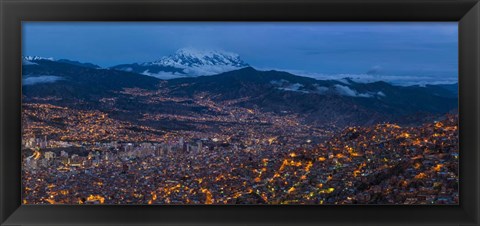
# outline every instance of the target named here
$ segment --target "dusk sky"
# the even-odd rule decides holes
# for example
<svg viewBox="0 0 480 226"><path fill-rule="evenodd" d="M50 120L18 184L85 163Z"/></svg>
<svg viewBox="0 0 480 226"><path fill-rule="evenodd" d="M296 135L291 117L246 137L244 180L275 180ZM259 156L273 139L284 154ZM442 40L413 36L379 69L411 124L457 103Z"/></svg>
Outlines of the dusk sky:
<svg viewBox="0 0 480 226"><path fill-rule="evenodd" d="M414 83L418 81L449 83L456 82L458 77L458 35L456 22L400 23L320 22L262 23L256 22L128 22L23 22L23 56L31 55L75 60L94 63L104 67L127 63L155 61L164 56L172 54L179 48L189 48L223 50L238 53L245 62L258 69L276 69L285 70L298 74L321 78L340 76L371 76Z"/></svg>

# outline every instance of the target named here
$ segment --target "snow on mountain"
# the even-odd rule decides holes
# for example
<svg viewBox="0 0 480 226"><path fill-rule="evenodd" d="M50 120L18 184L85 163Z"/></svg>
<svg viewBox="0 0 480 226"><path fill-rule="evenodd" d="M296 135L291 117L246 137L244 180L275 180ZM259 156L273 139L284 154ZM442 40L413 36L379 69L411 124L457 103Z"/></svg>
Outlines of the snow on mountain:
<svg viewBox="0 0 480 226"><path fill-rule="evenodd" d="M206 69L214 67L225 67L240 68L248 66L248 64L244 63L240 58L238 54L224 51L212 50L200 50L183 48L176 51L174 55L163 57L158 61L150 63L159 65L170 66L181 68L206 68Z"/></svg>
<svg viewBox="0 0 480 226"><path fill-rule="evenodd" d="M22 59L22 65L26 66L27 65L39 65L33 61L46 60L53 61L54 59L50 57L51 58L36 56L24 56Z"/></svg>
<svg viewBox="0 0 480 226"><path fill-rule="evenodd" d="M24 59L22 59L22 65L36 65L38 64L31 61Z"/></svg>
<svg viewBox="0 0 480 226"><path fill-rule="evenodd" d="M24 60L32 62L31 61L45 60L54 61L54 58L50 57L33 56L32 56L24 56L23 59Z"/></svg>
<svg viewBox="0 0 480 226"><path fill-rule="evenodd" d="M173 54L169 56L165 56L156 61L143 63L122 65L114 66L113 68L118 70L131 71L159 78L166 79L182 77L193 77L205 75L212 75L243 68L249 66L249 65L242 60L238 54L225 51L215 50L202 50L187 48L183 48L178 50Z"/></svg>

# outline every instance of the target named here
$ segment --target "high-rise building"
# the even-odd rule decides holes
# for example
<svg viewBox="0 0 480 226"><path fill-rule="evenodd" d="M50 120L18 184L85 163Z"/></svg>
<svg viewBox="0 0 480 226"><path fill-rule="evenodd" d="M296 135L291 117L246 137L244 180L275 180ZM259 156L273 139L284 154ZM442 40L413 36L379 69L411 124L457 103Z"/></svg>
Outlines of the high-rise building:
<svg viewBox="0 0 480 226"><path fill-rule="evenodd" d="M202 146L202 141L197 141L197 148L198 152L201 152L203 147Z"/></svg>
<svg viewBox="0 0 480 226"><path fill-rule="evenodd" d="M185 138L181 137L179 139L179 144L180 148L183 148L184 144L184 139Z"/></svg>

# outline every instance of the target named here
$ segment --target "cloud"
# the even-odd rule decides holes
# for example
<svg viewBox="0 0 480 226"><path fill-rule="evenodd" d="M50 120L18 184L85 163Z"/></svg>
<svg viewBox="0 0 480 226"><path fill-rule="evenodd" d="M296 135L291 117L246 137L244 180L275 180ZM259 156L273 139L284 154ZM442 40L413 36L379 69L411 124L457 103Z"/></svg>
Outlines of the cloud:
<svg viewBox="0 0 480 226"><path fill-rule="evenodd" d="M347 85L351 85L351 83L347 80L349 79L343 78L336 80L342 83Z"/></svg>
<svg viewBox="0 0 480 226"><path fill-rule="evenodd" d="M374 66L367 71L366 74L371 75L373 75L380 74L382 70L382 67L378 65L376 65Z"/></svg>
<svg viewBox="0 0 480 226"><path fill-rule="evenodd" d="M339 93L340 95L349 96L357 96L357 92L353 90L346 86L338 85L339 84L335 85L335 88L338 94Z"/></svg>
<svg viewBox="0 0 480 226"><path fill-rule="evenodd" d="M203 66L186 67L184 68L184 72L189 75L192 76L197 76L212 75L219 74L225 72L236 70L243 68L245 67L243 66L223 65L201 65Z"/></svg>
<svg viewBox="0 0 480 226"><path fill-rule="evenodd" d="M372 95L368 93L358 93L357 91L350 88L349 87L337 84L334 86L337 93L344 96L359 97L363 97L368 98L372 97Z"/></svg>
<svg viewBox="0 0 480 226"><path fill-rule="evenodd" d="M181 74L179 74L171 72L165 72L161 71L156 73L152 73L147 70L141 73L141 74L153 77L160 79L165 79L165 80L178 78L185 77L185 75Z"/></svg>
<svg viewBox="0 0 480 226"><path fill-rule="evenodd" d="M292 84L285 87L279 88L280 89L288 91L305 92L299 89L303 88L303 85L299 83L294 83L296 84Z"/></svg>
<svg viewBox="0 0 480 226"><path fill-rule="evenodd" d="M290 84L289 81L282 79L279 80L274 80L270 81L271 84L277 86L277 89L286 91L290 91L307 93L309 92L301 89L305 86L299 83Z"/></svg>
<svg viewBox="0 0 480 226"><path fill-rule="evenodd" d="M26 86L28 85L32 85L44 83L53 83L63 79L62 77L49 75L42 75L40 76L35 76L29 77L22 79L22 85Z"/></svg>
<svg viewBox="0 0 480 226"><path fill-rule="evenodd" d="M285 84L286 84L290 83L286 80L282 79L278 80L273 80L269 82L273 85L280 86L281 86Z"/></svg>
<svg viewBox="0 0 480 226"><path fill-rule="evenodd" d="M327 92L329 89L328 87L317 85L319 84L314 84L314 85L316 88L319 94L323 94Z"/></svg>
<svg viewBox="0 0 480 226"><path fill-rule="evenodd" d="M22 65L26 66L27 65L38 65L38 64L28 60L24 59L22 59Z"/></svg>
<svg viewBox="0 0 480 226"><path fill-rule="evenodd" d="M375 82L382 81L395 85L403 86L420 85L424 85L453 84L458 83L458 77L454 76L444 77L446 76L432 75L421 74L415 75L402 75L380 74L370 74L364 73L352 74L344 73L334 74L316 73L308 72L301 70L290 69L272 68L256 68L259 70L263 70L267 71L269 70L284 71L295 75L313 78L319 80L336 80L345 84L348 85L346 78L358 83L371 83Z"/></svg>
<svg viewBox="0 0 480 226"><path fill-rule="evenodd" d="M378 94L376 95L383 97L387 96L381 91L380 91L376 93Z"/></svg>

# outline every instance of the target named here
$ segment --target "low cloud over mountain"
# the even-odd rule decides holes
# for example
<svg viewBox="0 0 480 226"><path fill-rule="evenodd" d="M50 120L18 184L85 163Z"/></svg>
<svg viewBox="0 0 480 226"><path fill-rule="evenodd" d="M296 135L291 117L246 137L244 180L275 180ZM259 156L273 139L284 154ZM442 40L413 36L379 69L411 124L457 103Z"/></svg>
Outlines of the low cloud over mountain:
<svg viewBox="0 0 480 226"><path fill-rule="evenodd" d="M22 84L26 86L28 85L32 85L44 83L53 83L60 80L63 80L63 78L59 76L47 75L40 75L38 76L29 76L25 78L22 79Z"/></svg>
<svg viewBox="0 0 480 226"><path fill-rule="evenodd" d="M340 125L364 125L387 121L395 121L399 123L418 123L426 117L412 117L421 113L434 116L441 115L457 108L458 88L454 85L398 86L381 81L369 83L357 82L351 78L322 80L296 75L281 71L261 71L248 67L213 75L186 77L163 80L143 74L118 70L97 68L85 63L72 63L72 61L59 61L43 59L32 59L31 63L23 65L23 93L26 101L35 101L29 97L57 97L63 104L71 105L78 101L96 108L99 100L106 98L114 98L118 100L114 108L137 114L137 108L131 106L133 98L143 98L137 103L144 103L141 109L154 102L158 94L147 94L150 92L161 93L162 98L175 98L192 99L204 97L216 102L243 100L238 103L238 107L258 108L263 111L280 113L285 112L304 115L307 121L320 124L334 121ZM201 61L192 60L202 57L184 54L182 60L163 60L163 65L177 66L179 62L189 66L213 64L212 59ZM185 109L172 102L168 109L188 111L197 111L195 105ZM134 96L119 94L126 90L136 93ZM215 62L224 62L228 59L217 56ZM153 105L148 107L162 111L162 106ZM238 62L238 67L246 64ZM187 64L186 59L191 60Z"/></svg>

